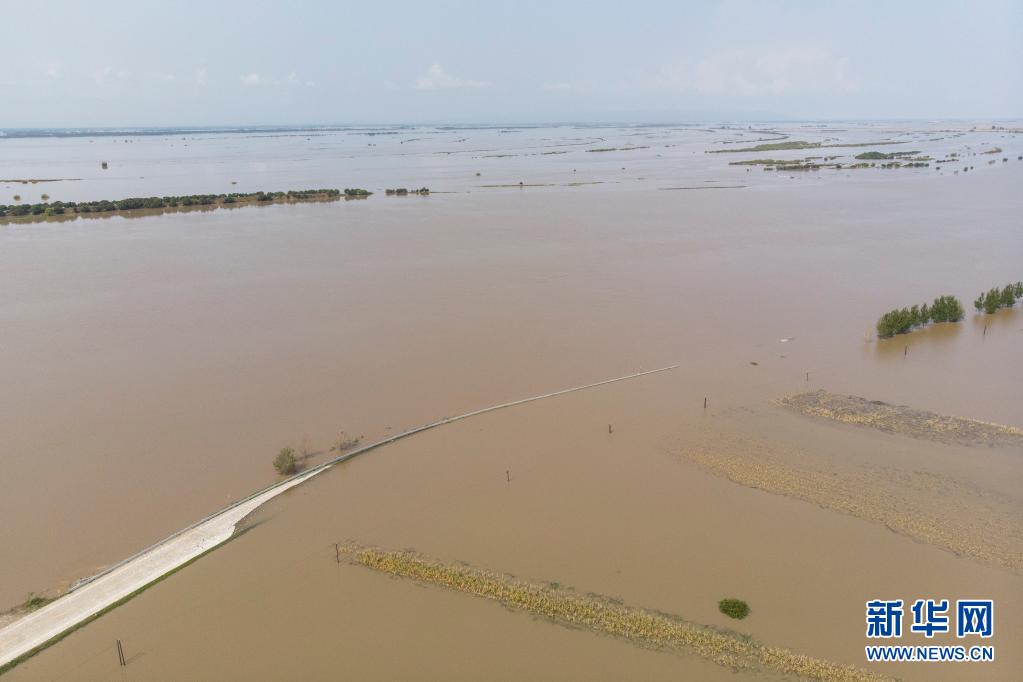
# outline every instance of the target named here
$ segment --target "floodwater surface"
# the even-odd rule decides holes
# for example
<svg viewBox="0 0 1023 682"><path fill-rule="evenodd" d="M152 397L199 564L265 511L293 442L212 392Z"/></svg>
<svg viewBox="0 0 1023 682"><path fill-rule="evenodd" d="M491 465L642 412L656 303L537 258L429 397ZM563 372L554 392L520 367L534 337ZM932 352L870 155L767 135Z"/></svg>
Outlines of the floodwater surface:
<svg viewBox="0 0 1023 682"><path fill-rule="evenodd" d="M188 158L121 142L124 159L147 168L111 185L72 154L64 168L32 141L4 177L83 177L43 190L60 199L362 185L381 194L364 201L0 227L0 429L4 434L0 511L9 522L0 531L0 606L64 587L276 478L269 462L280 447L307 444L309 464L323 459L339 428L370 441L444 416L661 366L682 365L668 373L493 413L423 434L351 462L283 496L256 514L249 532L15 670L11 678L109 678L114 637L128 643L129 674L145 678L324 677L339 671L358 678L731 678L732 674L697 658L638 650L629 644L540 622L496 606L335 563L333 543L349 539L575 587L708 624L735 627L767 643L863 667L863 601L882 595L971 597L979 585L1000 603L998 665L977 667L978 679L1009 679L1023 626L1010 605L1023 599L1019 575L892 532L873 521L739 483L701 467L684 453L738 442L839 460L846 466L934 471L1021 506L1019 451L962 449L816 423L770 404L778 396L819 388L949 414L1023 427L1023 315L1015 309L876 342L872 324L883 311L952 293L968 304L982 289L1023 278L1019 137L972 133L931 143L937 157L998 141L1012 161L963 174L927 169L824 170L784 177L727 163L766 154L704 154L736 132L644 130L646 149L588 153L574 138L596 147L627 147L637 130L572 130L481 133L478 153L454 154L441 142L408 157L395 141L340 160L327 148L302 161L291 142L213 138L189 143L212 167L202 188ZM747 598L754 615L736 625L715 610L718 598ZM383 197L391 185L430 186L430 197ZM853 128L847 140L877 140L903 132ZM713 192L658 190L704 183L747 186ZM933 670L919 666L888 671L912 680ZM911 148L939 132L910 130ZM550 143L570 153L542 156Z"/></svg>

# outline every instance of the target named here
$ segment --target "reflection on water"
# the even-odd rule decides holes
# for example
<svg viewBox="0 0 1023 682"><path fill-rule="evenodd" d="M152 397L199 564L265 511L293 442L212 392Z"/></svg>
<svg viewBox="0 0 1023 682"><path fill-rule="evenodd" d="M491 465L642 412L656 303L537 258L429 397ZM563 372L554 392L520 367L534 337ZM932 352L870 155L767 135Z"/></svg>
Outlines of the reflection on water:
<svg viewBox="0 0 1023 682"><path fill-rule="evenodd" d="M1023 331L1023 316L1020 312L1020 307L1018 303L1015 307L1001 309L992 314L977 314L971 316L970 322L975 331L985 334L997 331L1001 332Z"/></svg>
<svg viewBox="0 0 1023 682"><path fill-rule="evenodd" d="M960 334L964 333L963 323L937 323L914 329L911 333L898 335L885 339L877 339L873 346L874 353L879 360L887 362L905 359L921 345L926 344L929 352L956 352L956 343Z"/></svg>

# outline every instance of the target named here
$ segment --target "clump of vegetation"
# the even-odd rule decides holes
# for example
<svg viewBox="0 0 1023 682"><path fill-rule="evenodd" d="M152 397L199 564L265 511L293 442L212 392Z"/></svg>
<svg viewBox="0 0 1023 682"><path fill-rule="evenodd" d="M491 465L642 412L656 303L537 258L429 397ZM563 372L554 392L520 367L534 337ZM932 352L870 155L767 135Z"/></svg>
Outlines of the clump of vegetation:
<svg viewBox="0 0 1023 682"><path fill-rule="evenodd" d="M892 155L874 151L866 152L859 154L854 157L858 160L885 160L894 158Z"/></svg>
<svg viewBox="0 0 1023 682"><path fill-rule="evenodd" d="M925 325L931 322L959 322L965 314L961 303L953 296L942 296L935 299L930 307L925 303L920 306L915 305L910 308L894 309L881 316L876 325L877 333L879 338L889 338L897 334L907 333L916 327Z"/></svg>
<svg viewBox="0 0 1023 682"><path fill-rule="evenodd" d="M102 163L101 161L101 168L105 170L108 169L108 163L107 161L103 161Z"/></svg>
<svg viewBox="0 0 1023 682"><path fill-rule="evenodd" d="M340 453L358 446L362 440L363 436L352 436L343 430L339 430L337 435L331 448L331 451L336 451Z"/></svg>
<svg viewBox="0 0 1023 682"><path fill-rule="evenodd" d="M297 462L294 449L286 447L281 449L273 461L273 465L276 471L282 475L290 475L295 473L297 469Z"/></svg>
<svg viewBox="0 0 1023 682"><path fill-rule="evenodd" d="M1000 289L996 287L992 288L985 293L981 293L974 302L975 308L978 312L982 310L988 314L992 314L1001 308L1005 307L1012 308L1018 299L1023 298L1023 282L1018 282L1014 284L1007 284L1004 288Z"/></svg>
<svg viewBox="0 0 1023 682"><path fill-rule="evenodd" d="M373 193L369 191L361 188L345 188L343 192L346 199L366 198Z"/></svg>
<svg viewBox="0 0 1023 682"><path fill-rule="evenodd" d="M912 151L907 151L887 153L872 151L862 153L855 156L854 158L858 160L887 160L911 157L920 153L919 151L916 150Z"/></svg>
<svg viewBox="0 0 1023 682"><path fill-rule="evenodd" d="M732 598L726 598L719 601L719 610L724 614L734 619L743 619L748 615L750 610L748 604L743 600Z"/></svg>
<svg viewBox="0 0 1023 682"><path fill-rule="evenodd" d="M21 608L26 611L31 612L39 609L55 600L53 598L30 594L29 598L22 604Z"/></svg>

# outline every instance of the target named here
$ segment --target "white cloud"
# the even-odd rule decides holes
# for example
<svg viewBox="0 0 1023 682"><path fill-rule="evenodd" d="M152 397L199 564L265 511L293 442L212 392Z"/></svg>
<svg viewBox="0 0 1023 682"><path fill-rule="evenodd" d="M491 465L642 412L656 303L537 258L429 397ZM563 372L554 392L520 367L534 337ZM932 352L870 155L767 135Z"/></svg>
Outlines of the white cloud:
<svg viewBox="0 0 1023 682"><path fill-rule="evenodd" d="M487 82L458 78L450 75L445 72L439 63L434 63L428 70L426 74L417 79L415 88L422 90L447 89L471 89L489 87L491 84Z"/></svg>
<svg viewBox="0 0 1023 682"><path fill-rule="evenodd" d="M240 75L240 80L242 84L250 86L256 86L272 84L268 78L257 73L253 72L251 73Z"/></svg>
<svg viewBox="0 0 1023 682"><path fill-rule="evenodd" d="M542 91L550 93L570 93L579 94L593 92L598 89L597 83L593 81L573 81L567 82L546 83L541 86Z"/></svg>
<svg viewBox="0 0 1023 682"><path fill-rule="evenodd" d="M51 62L47 67L45 72L48 77L52 79L57 79L61 77L61 67L60 63L56 62Z"/></svg>
<svg viewBox="0 0 1023 682"><path fill-rule="evenodd" d="M96 70L94 73L94 80L98 86L104 86L113 79L124 80L129 76L129 72L123 69L118 70L111 66L107 66Z"/></svg>
<svg viewBox="0 0 1023 682"><path fill-rule="evenodd" d="M299 78L294 71L290 72L286 80L288 85L310 87L316 86L313 81L304 81Z"/></svg>
<svg viewBox="0 0 1023 682"><path fill-rule="evenodd" d="M718 95L749 96L780 95L794 93L808 93L829 94L854 92L860 85L851 72L849 58L834 55L829 49L817 47L793 47L761 52L753 52L741 50L721 52L697 61L684 62L665 67L654 77L643 82L641 87Z"/></svg>
<svg viewBox="0 0 1023 682"><path fill-rule="evenodd" d="M316 84L312 81L300 79L295 72L291 72L283 79L271 76L260 74L256 72L240 75L240 82L248 86L279 86L283 85L292 86L312 87Z"/></svg>
<svg viewBox="0 0 1023 682"><path fill-rule="evenodd" d="M201 67L195 70L194 79L197 85L204 87L209 84L209 78L207 69L205 67Z"/></svg>

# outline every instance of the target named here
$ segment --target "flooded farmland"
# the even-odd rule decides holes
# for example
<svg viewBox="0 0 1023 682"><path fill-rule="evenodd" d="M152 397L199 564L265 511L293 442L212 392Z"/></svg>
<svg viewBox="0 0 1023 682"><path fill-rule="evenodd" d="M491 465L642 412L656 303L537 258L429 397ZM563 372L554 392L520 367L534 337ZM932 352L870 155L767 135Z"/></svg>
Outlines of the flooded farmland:
<svg viewBox="0 0 1023 682"><path fill-rule="evenodd" d="M761 144L758 130L691 127L332 131L304 134L2 140L5 178L81 178L37 185L0 182L0 204L30 191L66 201L205 192L365 187L376 193L362 201L0 226L0 315L2 354L0 511L10 520L0 531L0 607L15 607L32 593L53 594L276 478L269 460L285 445L308 450L307 465L324 460L339 428L370 442L419 424L512 400L678 363L676 370L489 413L412 437L335 468L258 510L237 538L10 672L10 679L107 679L116 672L115 638L127 645L128 679L309 678L337 672L361 679L436 678L734 679L731 670L685 651L653 650L335 559L335 542L415 550L435 559L624 600L624 604L750 635L765 645L905 679L957 679L955 672L868 666L863 660L863 602L885 592L925 596L966 594L979 584L1001 605L995 645L1023 632L1019 611L1023 454L1013 441L981 446L921 440L795 413L776 404L784 396L820 390L1010 427L1023 427L1023 315L1017 307L878 341L872 327L883 311L953 293L969 304L978 291L1023 277L1022 137L1015 132L851 124L836 130L794 126L775 133L832 145L820 150L706 153ZM964 174L945 166L769 171L731 161L836 155L849 166L869 141L978 167ZM948 501L970 542L929 541L942 518L930 513L928 494ZM1006 645L975 679L1010 679L1022 653ZM750 602L750 618L731 622L717 611L717 600L733 595ZM966 160L998 144L1009 161L992 165ZM430 196L388 197L384 188L429 186ZM825 476L840 480L828 499L808 494ZM880 507L894 495L891 514L858 514L858 506ZM97 144L111 167L104 176L95 160Z"/></svg>

